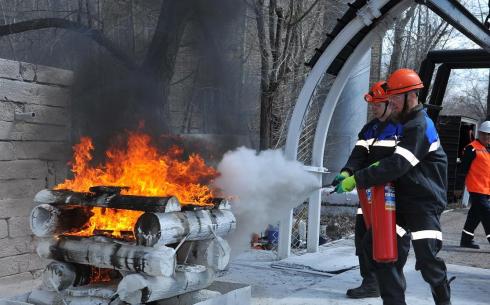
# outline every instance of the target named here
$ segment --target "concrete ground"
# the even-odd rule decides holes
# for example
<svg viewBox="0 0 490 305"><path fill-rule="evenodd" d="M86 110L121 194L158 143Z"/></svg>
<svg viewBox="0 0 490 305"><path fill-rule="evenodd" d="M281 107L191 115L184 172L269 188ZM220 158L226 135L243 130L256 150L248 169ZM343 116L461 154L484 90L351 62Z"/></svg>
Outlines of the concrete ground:
<svg viewBox="0 0 490 305"><path fill-rule="evenodd" d="M346 239L320 247L320 252L295 256L282 261L275 260L275 254L269 251L251 251L244 253L232 261L230 268L219 280L248 284L252 286L252 305L319 305L330 304L361 305L382 305L381 298L354 300L345 297L345 291L360 284L360 277L352 239ZM442 215L444 246L440 254L447 262L449 276L457 276L452 285L453 304L471 304L478 305L489 304L490 290L490 246L486 240L481 226L477 229L476 240L483 247L479 250L465 249L458 247L461 229L466 218L467 210L452 210ZM407 282L406 304L428 305L433 303L429 287L423 280L419 272L414 269L415 262L412 250L405 270ZM0 283L0 298L10 296L31 290L39 284L39 280L19 283Z"/></svg>
<svg viewBox="0 0 490 305"><path fill-rule="evenodd" d="M358 300L349 299L345 297L345 291L360 284L360 277L352 239L348 239L320 247L320 252L290 258L278 262L270 252L262 251L252 251L244 254L234 259L227 274L221 280L252 284L252 305L298 305L343 304L347 305L364 304L381 305L383 301L379 298L373 298ZM444 247L440 254L446 261L449 276L456 276L456 280L451 283L453 304L471 304L478 305L489 304L490 290L490 246L486 240L481 225L476 232L476 240L482 246L480 250L465 249L458 247L462 227L466 218L467 209L449 211L443 214L441 221L443 228ZM407 304L429 305L434 304L431 295L429 286L423 280L419 272L415 271L415 260L412 252L405 268L407 283L406 300ZM349 270L336 275L335 270Z"/></svg>

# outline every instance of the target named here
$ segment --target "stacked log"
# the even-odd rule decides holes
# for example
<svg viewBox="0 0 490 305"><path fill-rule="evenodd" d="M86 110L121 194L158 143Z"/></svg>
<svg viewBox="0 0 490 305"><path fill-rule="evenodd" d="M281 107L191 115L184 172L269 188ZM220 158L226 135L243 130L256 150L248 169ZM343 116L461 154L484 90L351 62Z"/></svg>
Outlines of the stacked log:
<svg viewBox="0 0 490 305"><path fill-rule="evenodd" d="M231 249L227 241L220 237L216 237L215 239L202 240L193 242L187 242L183 244L177 253L177 262L184 262L187 264L207 266L215 270L222 271L226 269L230 260Z"/></svg>
<svg viewBox="0 0 490 305"><path fill-rule="evenodd" d="M130 304L139 304L168 298L188 292L206 288L215 280L215 271L211 268L196 265L198 266L182 266L181 270L176 272L173 277L150 277L140 274L131 274L124 277L119 284L117 290L117 295L121 300Z"/></svg>
<svg viewBox="0 0 490 305"><path fill-rule="evenodd" d="M236 220L231 210L218 209L212 210L205 210L165 213L144 213L138 220L134 229L135 236L138 244L146 246L165 245L176 243L185 238L190 241L211 239L217 236L224 236L233 231L236 227Z"/></svg>
<svg viewBox="0 0 490 305"><path fill-rule="evenodd" d="M92 215L89 208L83 207L58 207L48 204L40 204L35 206L31 212L30 219L30 226L33 234L39 237L50 237L79 230L89 219Z"/></svg>
<svg viewBox="0 0 490 305"><path fill-rule="evenodd" d="M167 213L181 210L180 204L177 198L172 196L166 197L153 197L145 196L123 195L116 192L100 192L100 188L96 193L87 193L75 192L67 190L52 190L46 189L36 193L34 200L34 204L49 204L55 206L76 206L99 207L118 209L134 210L152 212L160 212Z"/></svg>
<svg viewBox="0 0 490 305"><path fill-rule="evenodd" d="M90 266L74 264L60 261L53 261L45 268L42 274L42 278L45 288L50 291L60 291L70 287L74 287L89 284L90 280Z"/></svg>
<svg viewBox="0 0 490 305"><path fill-rule="evenodd" d="M175 249L163 246L154 248L125 244L118 242L97 241L102 238L83 238L61 237L57 239L45 239L40 241L37 248L38 255L43 258L75 263L89 265L101 268L112 268L117 270L126 271L139 272L153 276L172 276L174 272L176 263L175 256Z"/></svg>
<svg viewBox="0 0 490 305"><path fill-rule="evenodd" d="M188 205L182 206L175 197L152 197L121 195L122 187L93 187L86 193L74 192L67 190L42 190L36 195L30 221L32 231L39 238L37 252L40 257L53 260L44 270L42 276L44 289L31 292L28 300L33 304L77 305L86 304L95 305L142 304L172 297L185 293L206 288L214 281L217 271L223 270L228 266L231 250L228 244L222 237L233 231L237 225L228 200L216 198L208 206ZM134 232L128 231L132 238L128 243L109 237L96 236L88 237L65 236L82 229L93 214L92 207L101 207L118 209L137 210L144 212L139 218L134 228ZM91 282L94 268L101 268L110 275L111 282L95 284Z"/></svg>

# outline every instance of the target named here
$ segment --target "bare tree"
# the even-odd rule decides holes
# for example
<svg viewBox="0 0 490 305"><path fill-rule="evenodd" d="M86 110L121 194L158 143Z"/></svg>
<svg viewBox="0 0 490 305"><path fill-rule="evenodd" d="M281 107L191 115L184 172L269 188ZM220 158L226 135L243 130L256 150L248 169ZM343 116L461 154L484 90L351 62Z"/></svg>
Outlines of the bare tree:
<svg viewBox="0 0 490 305"><path fill-rule="evenodd" d="M413 18L415 11L415 5L411 5L408 10L404 13L403 17L397 19L394 25L393 36L393 45L391 57L389 67L389 73L390 73L399 68L401 63L402 57L402 53L403 45L406 40L406 32L405 28L409 21Z"/></svg>
<svg viewBox="0 0 490 305"><path fill-rule="evenodd" d="M142 101L142 97L137 97L138 93L128 94L128 100L133 96L134 105L125 111L130 113L136 109L143 112L141 116L146 118L148 125L152 124L151 120L163 130L167 130L166 126L160 125L169 122L168 97L175 68L178 51L181 46L185 30L191 19L204 19L201 12L207 9L205 4L198 0L185 0L175 1L171 0L145 1L107 1L91 0L68 0L65 7L61 10L54 6L38 7L27 15L25 10L18 10L16 6L7 6L12 9L11 18L4 18L6 24L0 26L0 37L16 37L20 34L30 35L48 30L62 32L67 31L76 33L92 40L100 49L104 49L133 75L133 79L141 79L138 83L145 86L138 91L143 92L150 90L154 92L153 96ZM159 7L153 14L157 16L151 29L147 28L146 21L147 15L141 16L139 20L133 15L135 11L151 4L153 9ZM119 25L121 20L126 24L124 33L120 33ZM136 50L135 39L139 39L139 48L145 46L144 51ZM144 42L141 38L142 34L149 36ZM33 4L42 3L37 0L30 0ZM42 32L44 37L49 37L46 32ZM50 44L46 40L38 43ZM23 16L20 20L14 16ZM200 33L206 35L206 30ZM219 0L214 6L219 5Z"/></svg>
<svg viewBox="0 0 490 305"><path fill-rule="evenodd" d="M459 74L450 78L450 84L454 89L454 83L464 79L464 83L459 86L455 89L449 91L445 100L445 106L442 114L462 115L481 120L484 120L487 115L487 103L488 91L487 87L488 83L488 73L485 73L481 70L473 70L471 71L463 71L456 73Z"/></svg>
<svg viewBox="0 0 490 305"><path fill-rule="evenodd" d="M260 75L260 148L265 149L275 146L277 139L276 131L284 130L285 113L277 113L276 109L281 109L280 105L285 101L280 97L283 93L291 100L298 89L294 85L296 79L303 79L305 72L304 64L308 53L318 40L314 39L321 34L316 29L326 9L326 1L312 0L305 1L267 0L255 0L248 3L255 14L259 52L261 64ZM290 84L288 88L281 87L286 83ZM287 90L285 94L283 89Z"/></svg>
<svg viewBox="0 0 490 305"><path fill-rule="evenodd" d="M450 27L448 23L439 17L425 6L414 4L407 9L401 18L396 21L393 30L387 32L385 39L385 45L391 54L389 60L385 61L386 67L384 70L388 74L399 68L404 67L410 68L418 70L422 61L430 50L437 48L445 48L449 40L454 37L454 28Z"/></svg>

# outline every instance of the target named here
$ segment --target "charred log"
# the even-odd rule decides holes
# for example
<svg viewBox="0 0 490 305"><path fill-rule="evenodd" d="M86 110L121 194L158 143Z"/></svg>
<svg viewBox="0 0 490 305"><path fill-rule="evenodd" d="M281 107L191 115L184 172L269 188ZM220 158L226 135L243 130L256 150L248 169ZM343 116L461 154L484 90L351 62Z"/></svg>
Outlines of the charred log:
<svg viewBox="0 0 490 305"><path fill-rule="evenodd" d="M50 305L55 304L56 299L58 295L57 294L56 292L43 290L33 290L30 294L27 300L29 304L46 305Z"/></svg>
<svg viewBox="0 0 490 305"><path fill-rule="evenodd" d="M231 209L231 207L228 200L221 198L213 198L209 203L209 204L205 206L192 204L183 205L182 208L183 211L193 211L205 209Z"/></svg>
<svg viewBox="0 0 490 305"><path fill-rule="evenodd" d="M211 268L207 268L203 266L196 265L192 266L183 266L179 265L175 276L171 277L150 277L139 274L130 274L125 276L118 285L117 294L121 300L130 304L137 304L149 302L172 297L180 294L205 288L209 286L215 279L215 271Z"/></svg>
<svg viewBox="0 0 490 305"><path fill-rule="evenodd" d="M52 291L40 290L35 290L31 292L27 300L29 304L44 305L98 305L126 305L127 303L123 302L118 298L111 297L115 294L116 288L114 287L98 287L90 285L79 290L75 290L68 289L60 293Z"/></svg>
<svg viewBox="0 0 490 305"><path fill-rule="evenodd" d="M233 214L230 210L200 210L192 212L191 211L168 213L144 213L138 220L135 226L134 232L138 245L149 246L153 246L157 244L164 245L180 242L184 238L190 241L210 239L216 236L223 236L233 231L236 226L236 220Z"/></svg>
<svg viewBox="0 0 490 305"><path fill-rule="evenodd" d="M103 187L97 187L94 193L87 193L75 192L67 190L52 190L46 189L37 193L34 199L34 204L50 204L57 207L62 206L80 206L101 207L117 209L135 210L149 212L169 212L180 211L180 204L176 197L154 197L144 196L122 195L114 191L115 187L111 188L105 187L108 191L101 191Z"/></svg>
<svg viewBox="0 0 490 305"><path fill-rule="evenodd" d="M180 264L203 265L220 271L225 270L229 263L231 251L231 249L227 241L220 237L216 237L215 239L186 242L180 247L177 253L177 263Z"/></svg>
<svg viewBox="0 0 490 305"><path fill-rule="evenodd" d="M30 226L33 233L39 237L51 237L60 234L69 232L78 231L88 220L92 215L89 208L85 207L64 207L58 208L48 204L40 204L31 210L30 221Z"/></svg>
<svg viewBox="0 0 490 305"><path fill-rule="evenodd" d="M115 295L117 287L117 283L111 283L107 284L91 284L81 287L73 287L65 290L64 293L65 295L75 297L93 297L107 299L111 299Z"/></svg>
<svg viewBox="0 0 490 305"><path fill-rule="evenodd" d="M61 291L71 287L79 286L88 284L90 281L90 277L91 267L89 266L76 264L57 261L53 261L45 268L42 274L42 280L45 288L46 288L50 291Z"/></svg>
<svg viewBox="0 0 490 305"><path fill-rule="evenodd" d="M75 238L61 237L58 239L49 239L41 240L38 245L37 250L38 255L43 258L95 266L101 268L110 268L125 271L139 272L154 276L170 276L174 273L175 265L175 253L174 249L166 247L151 248L131 245L100 238Z"/></svg>

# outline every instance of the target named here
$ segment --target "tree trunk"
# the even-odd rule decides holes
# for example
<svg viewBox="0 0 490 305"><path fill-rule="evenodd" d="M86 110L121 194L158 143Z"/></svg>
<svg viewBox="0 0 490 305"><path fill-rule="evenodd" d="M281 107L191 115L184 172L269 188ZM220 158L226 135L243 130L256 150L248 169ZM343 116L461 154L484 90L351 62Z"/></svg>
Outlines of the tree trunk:
<svg viewBox="0 0 490 305"><path fill-rule="evenodd" d="M260 103L261 107L260 108L260 150L265 150L271 148L272 141L273 123L272 102L273 104L274 99L265 87L263 90L261 85L261 90L262 90Z"/></svg>
<svg viewBox="0 0 490 305"><path fill-rule="evenodd" d="M393 51L390 60L389 70L389 74L396 70L400 68L402 56L402 52L404 43L404 39L405 27L410 20L413 16L415 11L415 5L412 5L406 12L404 18L398 19L395 23L393 41Z"/></svg>
<svg viewBox="0 0 490 305"><path fill-rule="evenodd" d="M172 77L174 73L175 63L183 34L190 17L193 14L194 0L181 0L177 1L171 0L164 0L161 5L159 19L145 59L144 60L141 68L143 72L149 76L149 85L159 89L153 105L149 105L151 110L148 114L153 113L151 116L156 118L155 127L159 127L158 121L167 121L169 117L167 101Z"/></svg>

